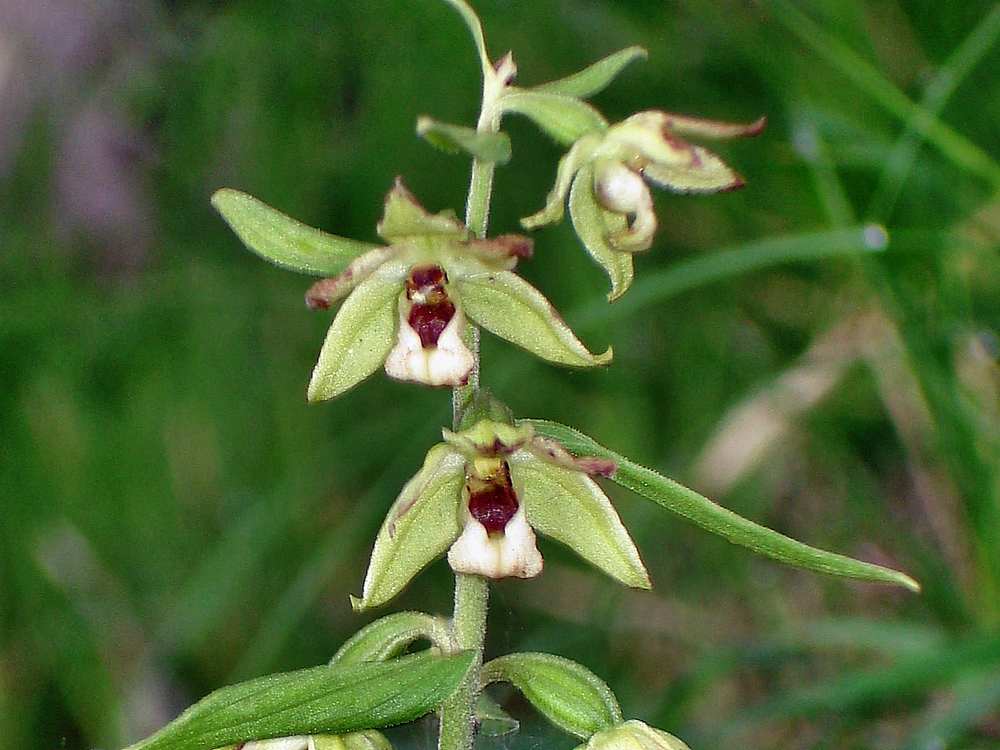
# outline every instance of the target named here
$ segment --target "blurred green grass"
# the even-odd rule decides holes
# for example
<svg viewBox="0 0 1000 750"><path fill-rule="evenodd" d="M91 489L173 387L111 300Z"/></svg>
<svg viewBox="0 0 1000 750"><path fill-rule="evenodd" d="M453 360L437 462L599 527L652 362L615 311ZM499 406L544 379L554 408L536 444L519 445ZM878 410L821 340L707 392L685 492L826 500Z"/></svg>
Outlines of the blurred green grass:
<svg viewBox="0 0 1000 750"><path fill-rule="evenodd" d="M599 374L559 371L486 339L484 377L520 415L559 419L769 525L814 544L906 569L925 584L923 597L824 579L757 560L620 492L616 498L657 586L653 595L618 591L551 544L543 578L497 586L490 649L545 649L576 658L608 677L627 711L686 738L693 748L988 748L1000 740L1000 530L998 422L1000 14L996 3L901 0L730 1L480 0L493 53L513 49L525 84L556 78L633 42L651 52L596 101L612 120L649 107L737 120L768 114L771 127L759 139L724 146L725 156L749 178L746 191L714 197L657 196L662 230L652 252L638 261L638 287L615 308L603 304L604 283L565 225L542 231L525 274L578 323L588 343L615 345L616 365ZM318 227L371 240L384 193L399 173L429 208L461 207L469 165L418 143L412 132L417 114L470 123L476 112L477 68L462 25L443 4L411 0L143 4L142 22L44 97L37 97L0 179L0 498L0 747L117 747L226 680L322 662L361 623L346 599L360 588L369 542L396 492L449 417L448 396L374 378L341 401L309 408L303 391L328 319L300 304L307 280L266 266L240 248L207 203L217 186L238 187ZM146 145L114 162L145 211L130 223L70 220L75 192L105 194L114 187L73 172L69 122L93 109L114 116ZM515 159L498 173L493 227L506 232L540 206L553 178L558 149L520 120L509 121ZM438 563L406 592L399 605L445 611L451 602L447 569ZM537 723L516 696L505 696L524 730L510 745L571 744ZM10 33L0 40L32 66L38 40ZM858 234L868 222L885 227L890 243L873 253ZM402 747L429 747L427 731L394 732Z"/></svg>

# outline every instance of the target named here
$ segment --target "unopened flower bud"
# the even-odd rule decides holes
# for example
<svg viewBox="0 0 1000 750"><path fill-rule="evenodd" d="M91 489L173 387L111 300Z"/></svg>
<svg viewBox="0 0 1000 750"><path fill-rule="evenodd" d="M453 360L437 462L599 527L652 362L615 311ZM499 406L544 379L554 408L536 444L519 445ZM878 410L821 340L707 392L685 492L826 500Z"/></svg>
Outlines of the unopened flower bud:
<svg viewBox="0 0 1000 750"><path fill-rule="evenodd" d="M581 745L578 750L645 750L690 750L686 744L676 737L668 733L649 726L643 722L636 720L630 720L610 729L594 734L585 745Z"/></svg>

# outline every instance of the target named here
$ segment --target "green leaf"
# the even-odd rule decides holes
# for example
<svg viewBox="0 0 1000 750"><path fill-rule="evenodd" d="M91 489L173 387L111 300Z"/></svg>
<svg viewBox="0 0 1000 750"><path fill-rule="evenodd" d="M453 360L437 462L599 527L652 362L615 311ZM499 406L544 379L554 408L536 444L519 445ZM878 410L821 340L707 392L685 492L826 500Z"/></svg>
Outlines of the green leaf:
<svg viewBox="0 0 1000 750"><path fill-rule="evenodd" d="M548 721L567 732L585 740L597 732L611 728L623 720L616 698L608 686L598 677L580 664L558 656L539 653L516 653L494 659L483 666L481 679L484 686L497 681L509 682L517 688Z"/></svg>
<svg viewBox="0 0 1000 750"><path fill-rule="evenodd" d="M607 364L611 361L612 351L610 347L603 354L593 355L577 338L549 302L540 292L514 273L507 270L469 275L455 279L460 299L467 316L480 326L546 360L559 364L576 367L587 367Z"/></svg>
<svg viewBox="0 0 1000 750"><path fill-rule="evenodd" d="M634 267L632 254L614 249L607 238L612 235L620 235L628 231L627 220L624 215L607 210L597 201L593 186L593 167L588 165L582 168L573 183L569 198L570 215L575 231L589 254L608 274L612 287L608 295L609 303L619 299L630 287L634 278Z"/></svg>
<svg viewBox="0 0 1000 750"><path fill-rule="evenodd" d="M463 652L452 656L418 654L383 663L371 663L345 667L324 666L267 676L217 690L190 708L156 734L132 746L129 750L209 750L247 741L308 734L343 733L398 724L413 720L431 711L452 695L465 678L475 658L473 652Z"/></svg>
<svg viewBox="0 0 1000 750"><path fill-rule="evenodd" d="M543 420L524 420L533 426L538 434L557 440L574 454L603 457L614 461L619 465L612 479L623 486L690 520L705 529L758 553L787 564L827 574L903 586L913 591L920 591L919 583L903 573L811 547L742 517L687 488L602 446L583 434L567 426Z"/></svg>
<svg viewBox="0 0 1000 750"><path fill-rule="evenodd" d="M519 722L508 714L498 703L485 693L480 693L477 701L475 714L480 736L491 737L500 737L516 732L519 728Z"/></svg>
<svg viewBox="0 0 1000 750"><path fill-rule="evenodd" d="M378 246L328 234L303 224L268 206L254 197L236 190L225 188L217 191L212 197L211 202L240 239L249 249L263 258L281 267L298 272L321 276L330 276L340 273L356 258Z"/></svg>
<svg viewBox="0 0 1000 750"><path fill-rule="evenodd" d="M436 147L449 153L457 153L464 152L481 161L505 164L510 160L512 153L510 138L506 133L480 132L472 128L440 122L429 117L421 117L417 119L416 133Z"/></svg>
<svg viewBox="0 0 1000 750"><path fill-rule="evenodd" d="M541 129L558 142L565 145L570 145L587 134L606 130L608 123L593 107L576 98L549 93L511 89L500 98L499 105L501 114L514 113L524 115L530 119Z"/></svg>
<svg viewBox="0 0 1000 750"><path fill-rule="evenodd" d="M526 450L520 450L510 457L508 462L518 496L524 504L529 523L537 532L566 544L586 560L626 586L644 589L652 588L648 576L633 542L610 501L598 485L583 472L559 467L542 460Z"/></svg>
<svg viewBox="0 0 1000 750"><path fill-rule="evenodd" d="M361 610L384 604L404 588L411 579L430 562L444 553L460 534L459 509L465 478L465 458L445 444L438 444L428 452L423 467L405 486L390 510L376 539L364 585L362 598L353 600L355 608Z"/></svg>
<svg viewBox="0 0 1000 750"><path fill-rule="evenodd" d="M598 93L609 85L622 70L634 61L648 57L647 51L639 46L631 46L608 56L572 75L534 87L532 91L586 99Z"/></svg>
<svg viewBox="0 0 1000 750"><path fill-rule="evenodd" d="M405 648L417 640L426 639L439 648L451 643L447 621L421 612L400 612L379 619L366 626L344 643L330 661L330 665L347 666L365 662L382 661L399 656Z"/></svg>
<svg viewBox="0 0 1000 750"><path fill-rule="evenodd" d="M395 341L396 334L398 298L402 291L407 265L399 262L386 262L351 292L338 311L329 329L308 387L308 399L312 402L327 400L343 393L375 372L384 362Z"/></svg>

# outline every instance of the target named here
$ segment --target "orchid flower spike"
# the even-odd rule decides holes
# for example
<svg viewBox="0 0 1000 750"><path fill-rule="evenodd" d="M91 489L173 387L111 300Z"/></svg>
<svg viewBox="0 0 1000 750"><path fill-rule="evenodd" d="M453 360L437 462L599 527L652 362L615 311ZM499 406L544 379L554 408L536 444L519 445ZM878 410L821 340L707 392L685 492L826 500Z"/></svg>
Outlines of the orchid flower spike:
<svg viewBox="0 0 1000 750"><path fill-rule="evenodd" d="M604 459L574 457L559 443L535 435L532 426L484 417L459 432L443 431L444 441L431 449L420 472L404 487L385 520L374 547L361 598L353 600L356 608L365 609L388 602L428 563L447 552L448 562L455 571L495 579L511 577L531 578L542 573L543 561L536 544L536 532L564 543L589 562L625 585L649 589L650 581L638 553L613 506L591 475L611 476L617 466Z"/></svg>
<svg viewBox="0 0 1000 750"><path fill-rule="evenodd" d="M521 235L507 235L477 240L450 210L432 215L420 205L399 178L386 199L383 217L376 230L386 245L371 245L333 236L305 226L246 195L229 189L216 192L213 203L248 248L283 267L326 276L307 291L306 302L311 309L323 310L340 303L313 372L308 391L309 401L326 400L342 394L383 366L390 378L433 386L465 385L475 361L464 340L467 319L551 362L576 368L608 364L611 358L610 347L604 354L592 354L539 291L512 272L519 259L532 256L532 240Z"/></svg>
<svg viewBox="0 0 1000 750"><path fill-rule="evenodd" d="M647 181L678 193L711 193L735 190L744 185L744 179L712 152L682 139L687 135L719 139L758 135L766 125L765 117L748 124L726 123L656 111L644 111L608 128L588 133L577 140L559 163L555 185L542 211L521 220L525 230L561 221L567 196L574 228L594 260L606 270L613 284L609 300L620 298L631 284L634 274L631 254L650 249L658 223Z"/></svg>

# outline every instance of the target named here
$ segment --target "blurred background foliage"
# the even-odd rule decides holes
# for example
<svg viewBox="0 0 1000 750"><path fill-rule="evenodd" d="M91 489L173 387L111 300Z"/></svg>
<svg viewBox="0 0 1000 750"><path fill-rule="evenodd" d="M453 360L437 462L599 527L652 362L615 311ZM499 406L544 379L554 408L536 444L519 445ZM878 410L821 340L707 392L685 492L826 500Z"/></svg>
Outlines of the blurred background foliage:
<svg viewBox="0 0 1000 750"><path fill-rule="evenodd" d="M615 498L647 561L656 589L652 594L621 591L549 543L545 576L495 587L490 650L543 649L578 659L608 678L629 713L682 736L695 748L994 748L1000 746L1000 505L998 501L998 324L1000 320L1000 5L916 0L478 0L494 54L513 49L525 85L558 77L631 43L651 51L596 101L612 121L649 107L735 120L771 118L763 136L719 149L749 178L744 192L710 197L657 196L662 229L630 295L609 309L602 274L587 262L566 224L540 232L525 275L548 292L593 347L615 345L615 366L594 374L554 369L489 339L484 346L485 379L520 415L558 419L770 526L817 545L904 569L925 583L924 596L826 579L754 558L620 490ZM465 30L451 9L431 0L169 0L0 0L0 747L118 747L163 723L184 706L226 681L323 662L364 621L351 613L346 595L359 591L370 541L395 493L449 417L449 395L373 378L341 401L308 407L303 392L329 317L303 308L306 279L271 268L243 250L207 202L220 185L241 188L317 227L371 241L384 193L400 173L429 208L462 207L469 164L433 151L413 137L418 113L471 124L477 109L478 71ZM511 120L515 159L498 173L493 228L508 232L544 201L560 150L522 121ZM512 694L496 694L523 723L520 734L483 745L571 748ZM445 612L452 596L447 568L439 562L409 588L398 605ZM428 722L393 734L401 747L431 747Z"/></svg>

